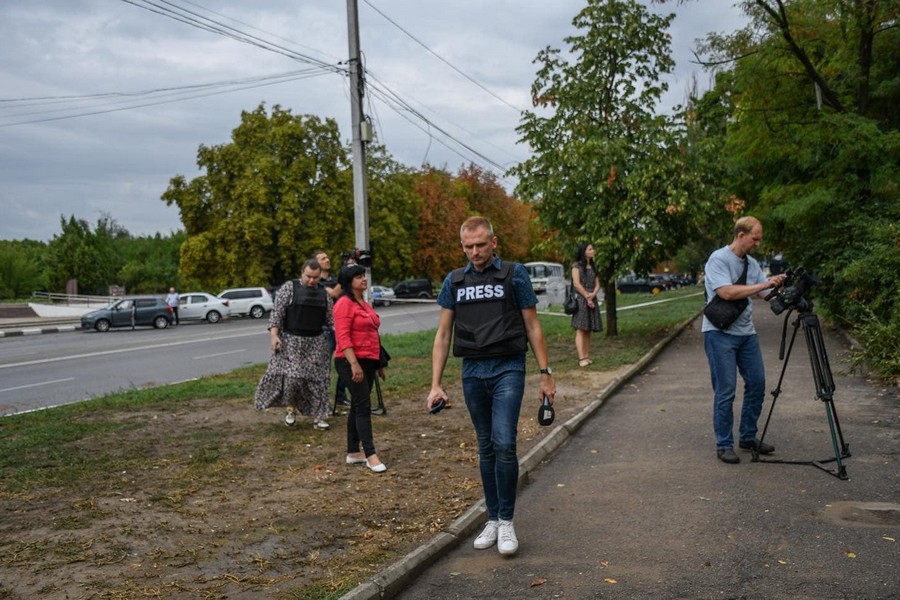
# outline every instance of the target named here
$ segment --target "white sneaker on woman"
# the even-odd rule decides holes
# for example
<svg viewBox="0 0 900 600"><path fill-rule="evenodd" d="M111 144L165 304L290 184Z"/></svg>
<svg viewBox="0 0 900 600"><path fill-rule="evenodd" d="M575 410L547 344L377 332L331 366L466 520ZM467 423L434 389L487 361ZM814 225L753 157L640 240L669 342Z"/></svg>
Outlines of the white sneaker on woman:
<svg viewBox="0 0 900 600"><path fill-rule="evenodd" d="M499 521L488 520L483 530L475 540L474 545L474 549L486 549L492 547L497 542Z"/></svg>

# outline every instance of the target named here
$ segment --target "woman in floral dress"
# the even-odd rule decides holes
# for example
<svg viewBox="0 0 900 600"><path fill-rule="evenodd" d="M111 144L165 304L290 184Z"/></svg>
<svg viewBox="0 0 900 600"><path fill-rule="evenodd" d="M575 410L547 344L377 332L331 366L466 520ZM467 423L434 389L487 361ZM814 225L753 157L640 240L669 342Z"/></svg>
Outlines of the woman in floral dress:
<svg viewBox="0 0 900 600"><path fill-rule="evenodd" d="M278 290L268 323L272 352L267 370L258 384L255 396L255 407L261 410L276 406L288 406L284 422L291 427L296 423L296 413L312 418L315 429L324 430L330 428L326 418L332 413L329 401L330 389L330 360L328 343L322 326L333 326L332 300L318 279L322 271L314 259L304 264L300 281L290 280ZM292 332L289 316L292 310L298 315L305 314L307 320L300 318L298 329ZM304 306L297 306L294 302L295 290L306 298Z"/></svg>

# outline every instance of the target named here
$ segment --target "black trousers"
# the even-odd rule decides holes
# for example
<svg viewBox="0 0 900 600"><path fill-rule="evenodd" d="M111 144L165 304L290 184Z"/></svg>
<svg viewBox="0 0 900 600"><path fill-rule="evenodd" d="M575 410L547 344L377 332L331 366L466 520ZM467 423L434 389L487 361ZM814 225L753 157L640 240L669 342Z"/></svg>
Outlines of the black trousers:
<svg viewBox="0 0 900 600"><path fill-rule="evenodd" d="M344 358L335 358L335 365L338 377L346 383L351 395L351 406L347 418L347 453L356 453L360 451L360 445L366 457L376 454L372 430L371 407L371 391L379 366L378 360L369 359L358 359L364 374L362 381L356 382L352 380L352 371L349 361Z"/></svg>

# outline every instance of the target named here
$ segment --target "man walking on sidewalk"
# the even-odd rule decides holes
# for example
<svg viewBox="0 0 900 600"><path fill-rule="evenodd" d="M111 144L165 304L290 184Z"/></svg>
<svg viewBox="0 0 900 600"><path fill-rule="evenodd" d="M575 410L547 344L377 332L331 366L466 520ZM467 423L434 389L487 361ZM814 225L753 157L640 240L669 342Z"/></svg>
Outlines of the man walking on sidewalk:
<svg viewBox="0 0 900 600"><path fill-rule="evenodd" d="M756 449L760 454L774 453L774 447L759 441L756 436L765 393L765 371L756 332L752 320L752 303L748 300L753 295L782 284L785 278L783 274L767 278L756 260L748 255L759 246L763 236L762 226L755 217L746 216L737 220L734 227L734 239L730 244L712 253L705 266L705 287L708 303L727 301L745 307L730 325L715 326L704 313L702 324L706 354L708 358L714 395L713 421L718 459L729 464L739 463L740 459L733 449L733 403L735 398L738 370L745 383L739 430L739 447L746 450Z"/></svg>
<svg viewBox="0 0 900 600"><path fill-rule="evenodd" d="M556 388L549 365L546 344L536 310L537 300L528 275L522 264L503 261L494 253L498 241L489 221L481 217L471 217L463 223L460 231L461 245L469 261L465 267L454 270L444 280L438 299L441 309L438 329L434 340L432 358L432 386L426 402L428 409L448 398L440 383L452 340L454 356L463 357L462 370L464 398L476 433L480 470L489 521L474 543L476 549L486 549L496 545L502 555L514 555L519 547L513 524L519 468L516 447L517 424L524 393L526 352L529 342L541 372L540 396L553 400Z"/></svg>

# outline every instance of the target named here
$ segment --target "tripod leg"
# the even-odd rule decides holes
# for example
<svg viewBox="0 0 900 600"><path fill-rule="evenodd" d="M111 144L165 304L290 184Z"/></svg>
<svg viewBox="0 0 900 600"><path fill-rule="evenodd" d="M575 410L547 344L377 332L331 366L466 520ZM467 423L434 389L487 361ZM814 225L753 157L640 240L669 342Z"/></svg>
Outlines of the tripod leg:
<svg viewBox="0 0 900 600"><path fill-rule="evenodd" d="M841 448L840 453L843 457L849 456L849 448L843 437L837 415L833 403L833 395L835 388L833 377L824 343L821 327L817 316L811 312L803 316L804 327L812 368L817 390L817 398L829 404L829 423L833 421L832 432L836 429Z"/></svg>
<svg viewBox="0 0 900 600"><path fill-rule="evenodd" d="M835 387L826 351L824 345L824 341L818 317L812 313L807 313L801 317L802 321L815 382L817 390L817 398L824 401L832 398Z"/></svg>
<svg viewBox="0 0 900 600"><path fill-rule="evenodd" d="M833 402L827 400L826 405L826 410L828 418L832 441L835 454L835 459L837 466L837 471L836 476L841 479L848 479L848 477L845 466L843 465L842 458L843 452L838 445L838 439L835 432L835 427L836 415L834 412ZM843 445L843 440L841 440L841 444Z"/></svg>
<svg viewBox="0 0 900 600"><path fill-rule="evenodd" d="M764 441L768 426L771 419L775 404L781 392L782 383L784 378L790 356L799 328L800 322L799 317L793 324L794 329L786 354L783 355L783 365L776 388L771 393L773 399L760 436L760 442ZM759 462L759 454L757 448L751 449L751 462ZM786 327L786 322L791 313L785 316L785 329ZM784 340L782 338L782 350Z"/></svg>

